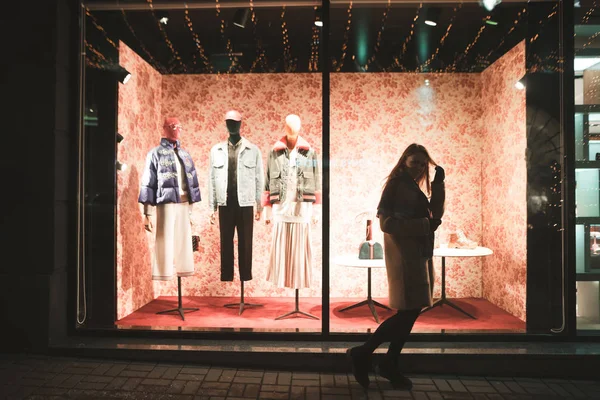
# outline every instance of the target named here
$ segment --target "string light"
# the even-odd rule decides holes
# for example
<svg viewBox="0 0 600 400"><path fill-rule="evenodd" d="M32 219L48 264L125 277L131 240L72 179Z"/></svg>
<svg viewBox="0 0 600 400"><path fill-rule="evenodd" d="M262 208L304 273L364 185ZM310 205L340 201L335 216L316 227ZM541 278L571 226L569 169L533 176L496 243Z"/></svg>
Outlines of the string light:
<svg viewBox="0 0 600 400"><path fill-rule="evenodd" d="M454 21L458 13L461 8L463 3L461 2L458 7L454 7L452 16L450 20L449 24L445 33L440 40L437 48L433 54L420 66L419 65L418 71L421 72L430 66L431 62L435 60L438 55L441 48L444 45L445 41L449 34L453 26Z"/></svg>
<svg viewBox="0 0 600 400"><path fill-rule="evenodd" d="M313 25L312 32L311 55L309 60L309 64L308 69L310 72L314 72L318 71L319 67L319 59L320 29Z"/></svg>
<svg viewBox="0 0 600 400"><path fill-rule="evenodd" d="M169 39L167 34L163 26L156 17L155 12L154 14L153 0L147 0L148 5L149 3L150 10L157 24L162 35L164 40L169 48L175 60L177 60L184 73L187 73L187 67L183 63L181 58L179 54ZM173 71L174 67L172 67L168 72Z"/></svg>
<svg viewBox="0 0 600 400"><path fill-rule="evenodd" d="M463 59L467 56L470 51L475 45L488 25L487 25L486 21L490 19L490 16L487 16L483 18L483 23L479 30L477 34L471 43L468 44L460 58ZM458 57L454 60L453 64L446 68L446 72L455 72L459 57Z"/></svg>
<svg viewBox="0 0 600 400"><path fill-rule="evenodd" d="M289 32L287 28L287 24L284 18L285 18L286 9L285 4L282 9L281 17L282 39L284 54L284 58L283 63L285 72L293 72L296 68L295 61L291 54L291 48L289 40Z"/></svg>
<svg viewBox="0 0 600 400"><path fill-rule="evenodd" d="M214 69L208 58L205 53L205 51L202 45L199 37L197 33L195 32L191 18L189 15L189 11L187 3L185 5L185 19L188 27L192 36L197 49L198 53L204 64L206 70L210 73L214 72ZM196 62L194 56L194 65Z"/></svg>
<svg viewBox="0 0 600 400"><path fill-rule="evenodd" d="M86 14L91 20L96 29L100 31L108 43L114 48L118 50L118 46L116 44L108 35L106 31L98 22L95 17L87 7L86 8Z"/></svg>
<svg viewBox="0 0 600 400"><path fill-rule="evenodd" d="M377 35L376 43L374 47L374 51L372 56L368 60L365 66L365 68L367 71L371 63L375 62L378 53L380 49L382 37L385 26L390 9L391 5L391 0L388 0L387 3L386 8L383 13L381 21L381 25Z"/></svg>
<svg viewBox="0 0 600 400"><path fill-rule="evenodd" d="M594 0L592 5L591 7L586 13L582 19L581 24L587 24L589 21L590 16L593 14L597 5L597 0Z"/></svg>
<svg viewBox="0 0 600 400"><path fill-rule="evenodd" d="M339 72L342 68L344 64L347 53L348 43L349 39L349 35L352 21L352 13L353 3L354 2L350 1L347 12L347 20L345 29L344 34L344 39L341 50L342 54L339 62L334 59L333 62L333 68L335 68L336 72Z"/></svg>
<svg viewBox="0 0 600 400"><path fill-rule="evenodd" d="M423 3L420 3L410 28L409 35L405 39L402 46L402 50L401 55L394 57L394 61L384 72L388 72L399 67L403 71L407 71L400 61L404 56L407 50L409 44L414 34L414 28L419 18L420 12L423 6Z"/></svg>
<svg viewBox="0 0 600 400"><path fill-rule="evenodd" d="M144 52L148 58L153 67L162 73L166 73L166 69L154 58L144 45L142 41L138 37L127 19L125 11L123 9L121 10L123 19L129 30L133 36L137 41L140 47Z"/></svg>
<svg viewBox="0 0 600 400"><path fill-rule="evenodd" d="M539 37L542 30L550 19L557 15L558 11L558 4L556 4L553 8L549 15L546 18L546 19L539 22L540 28L538 32L535 36L530 39L530 43L532 43L536 41Z"/></svg>
<svg viewBox="0 0 600 400"><path fill-rule="evenodd" d="M250 0L251 19L252 21L253 34L256 40L256 50L257 56L251 65L250 72L254 72L257 66L263 64L263 70L264 68L265 52L262 46L262 41L259 39L257 31L257 19L255 10L253 0Z"/></svg>

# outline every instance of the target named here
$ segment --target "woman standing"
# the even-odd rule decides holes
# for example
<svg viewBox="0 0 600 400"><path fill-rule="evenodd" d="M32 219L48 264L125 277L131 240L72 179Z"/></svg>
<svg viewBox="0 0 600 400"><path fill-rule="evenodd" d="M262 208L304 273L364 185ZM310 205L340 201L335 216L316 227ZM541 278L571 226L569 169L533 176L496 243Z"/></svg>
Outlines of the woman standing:
<svg viewBox="0 0 600 400"><path fill-rule="evenodd" d="M398 311L395 315L385 320L364 344L347 350L355 379L366 389L369 385L369 369L372 354L383 342L391 342L387 353L378 367L379 374L390 381L394 387L409 390L412 386L412 382L398 371L398 357L422 309L432 305L432 296L434 279L432 258L434 232L440 225L444 209L445 195L444 182L445 174L443 169L435 164L425 147L417 144L412 144L406 148L395 167L387 178L377 212L384 237L384 248L389 290L389 305ZM435 166L435 179L430 183L429 166Z"/></svg>

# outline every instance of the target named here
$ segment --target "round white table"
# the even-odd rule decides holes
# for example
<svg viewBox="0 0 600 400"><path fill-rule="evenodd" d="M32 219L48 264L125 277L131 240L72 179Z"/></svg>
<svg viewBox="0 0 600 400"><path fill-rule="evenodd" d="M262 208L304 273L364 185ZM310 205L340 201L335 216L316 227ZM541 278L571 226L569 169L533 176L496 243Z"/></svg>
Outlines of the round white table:
<svg viewBox="0 0 600 400"><path fill-rule="evenodd" d="M368 272L368 280L367 299L353 305L341 309L340 312L346 311L364 305L368 305L376 322L379 323L379 319L374 306L376 306L383 308L387 310L392 310L387 306L382 304L372 299L371 292L372 294L372 281L371 268L385 268L385 259L379 259L372 260L366 259L359 259L357 254L353 256L349 255L336 257L333 262L340 266L355 268L366 268Z"/></svg>
<svg viewBox="0 0 600 400"><path fill-rule="evenodd" d="M494 253L491 249L484 247L477 247L474 249L463 249L445 248L442 247L434 249L434 257L442 257L442 271L441 278L442 282L441 293L441 298L436 301L433 305L423 310L422 314L434 308L445 304L457 310L474 319L477 318L468 313L452 302L446 297L446 287L445 283L446 269L445 261L446 257L479 257L492 255Z"/></svg>

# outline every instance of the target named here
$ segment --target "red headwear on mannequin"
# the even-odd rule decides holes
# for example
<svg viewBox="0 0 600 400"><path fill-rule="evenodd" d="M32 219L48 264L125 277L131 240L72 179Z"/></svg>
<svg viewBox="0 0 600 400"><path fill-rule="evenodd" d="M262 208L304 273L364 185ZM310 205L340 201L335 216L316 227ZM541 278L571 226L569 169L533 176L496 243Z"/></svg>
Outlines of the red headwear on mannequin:
<svg viewBox="0 0 600 400"><path fill-rule="evenodd" d="M169 140L169 141L174 142L180 139L180 134L182 130L181 122L177 118L173 117L165 118L163 125L163 136Z"/></svg>

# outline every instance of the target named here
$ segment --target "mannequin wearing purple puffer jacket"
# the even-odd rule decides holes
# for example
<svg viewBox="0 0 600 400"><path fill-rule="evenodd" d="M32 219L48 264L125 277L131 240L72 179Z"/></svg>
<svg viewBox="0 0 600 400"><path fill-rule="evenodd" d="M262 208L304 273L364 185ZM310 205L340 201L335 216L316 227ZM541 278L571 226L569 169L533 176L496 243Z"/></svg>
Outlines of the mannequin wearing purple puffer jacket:
<svg viewBox="0 0 600 400"><path fill-rule="evenodd" d="M140 193L138 201L144 205L145 223L145 229L149 232L153 232L154 228L152 221L152 217L156 208L156 227L155 248L152 265L152 276L154 280L170 280L176 270L177 276L189 276L194 274L194 268L191 237L191 220L192 204L201 201L199 185L194 163L189 153L181 148L179 139L181 134L182 126L176 118L166 118L163 127L163 137L159 145L148 153L142 179Z"/></svg>

